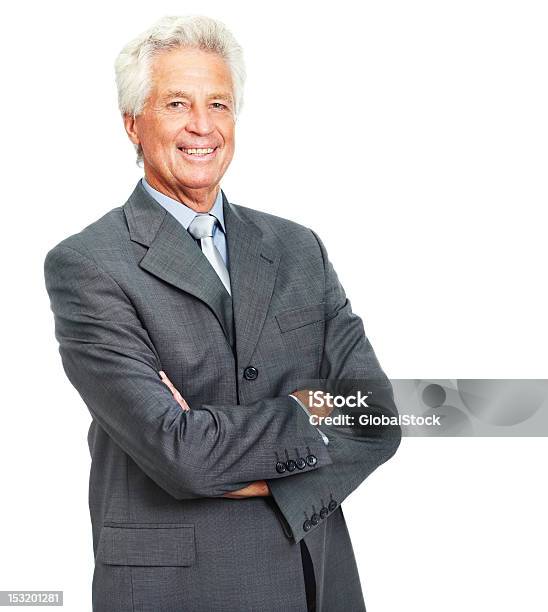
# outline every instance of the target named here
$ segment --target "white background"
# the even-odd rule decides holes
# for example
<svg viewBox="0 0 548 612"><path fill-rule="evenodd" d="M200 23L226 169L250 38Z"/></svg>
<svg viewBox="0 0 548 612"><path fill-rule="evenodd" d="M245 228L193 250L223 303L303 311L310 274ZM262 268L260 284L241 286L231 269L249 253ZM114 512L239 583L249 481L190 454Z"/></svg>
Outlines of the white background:
<svg viewBox="0 0 548 612"><path fill-rule="evenodd" d="M499 0L338 2L141 2L121 0L103 5L29 2L3 6L1 128L3 381L0 446L2 500L0 522L0 589L64 589L67 611L89 610L93 556L87 497L89 458L86 437L90 416L62 370L41 268L48 249L126 200L140 174L116 108L113 61L123 44L164 14L202 13L224 20L244 46L249 71L244 109L237 125L237 155L222 184L231 201L303 222L319 233L386 372L391 378L547 378L546 224L548 140L547 15L545 2ZM371 476L344 504L369 612L547 611L546 587L547 439L492 439L404 439L396 456Z"/></svg>

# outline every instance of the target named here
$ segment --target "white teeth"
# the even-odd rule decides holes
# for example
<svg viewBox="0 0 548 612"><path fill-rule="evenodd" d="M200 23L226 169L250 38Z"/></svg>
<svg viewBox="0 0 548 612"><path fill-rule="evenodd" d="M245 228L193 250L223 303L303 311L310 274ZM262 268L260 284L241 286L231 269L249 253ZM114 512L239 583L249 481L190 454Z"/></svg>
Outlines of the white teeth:
<svg viewBox="0 0 548 612"><path fill-rule="evenodd" d="M215 150L212 148L201 148L195 149L197 148L192 148L190 149L182 149L185 153L193 155L197 154L198 155L202 155L211 153Z"/></svg>

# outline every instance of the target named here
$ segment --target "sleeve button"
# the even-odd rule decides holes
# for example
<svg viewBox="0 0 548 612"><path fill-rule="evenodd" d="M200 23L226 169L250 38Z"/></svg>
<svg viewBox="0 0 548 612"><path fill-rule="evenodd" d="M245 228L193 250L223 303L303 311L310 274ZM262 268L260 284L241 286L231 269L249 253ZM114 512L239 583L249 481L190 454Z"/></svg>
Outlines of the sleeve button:
<svg viewBox="0 0 548 612"><path fill-rule="evenodd" d="M305 468L307 464L304 458L300 457L299 457L296 462L296 465L299 470L303 470Z"/></svg>
<svg viewBox="0 0 548 612"><path fill-rule="evenodd" d="M286 462L286 467L289 472L293 472L296 469L297 465L295 461L291 459Z"/></svg>
<svg viewBox="0 0 548 612"><path fill-rule="evenodd" d="M281 474L282 472L283 474L286 470L286 467L284 463L279 461L276 464L276 471Z"/></svg>
<svg viewBox="0 0 548 612"><path fill-rule="evenodd" d="M306 460L309 466L313 466L316 465L318 460L317 459L315 455L310 454L310 455L307 456Z"/></svg>

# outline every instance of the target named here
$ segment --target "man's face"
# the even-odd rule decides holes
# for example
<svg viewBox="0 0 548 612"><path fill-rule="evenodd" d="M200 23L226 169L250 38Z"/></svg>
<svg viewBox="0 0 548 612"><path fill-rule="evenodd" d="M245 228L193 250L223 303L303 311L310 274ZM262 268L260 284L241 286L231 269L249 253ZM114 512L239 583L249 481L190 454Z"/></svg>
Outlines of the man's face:
<svg viewBox="0 0 548 612"><path fill-rule="evenodd" d="M232 81L230 71L225 61L218 55L200 50L181 48L160 53L152 62L152 88L142 114L135 118L125 117L125 125L131 140L142 147L145 173L148 182L154 187L178 199L183 195L209 194L216 191L217 186L233 158L235 138L235 119Z"/></svg>

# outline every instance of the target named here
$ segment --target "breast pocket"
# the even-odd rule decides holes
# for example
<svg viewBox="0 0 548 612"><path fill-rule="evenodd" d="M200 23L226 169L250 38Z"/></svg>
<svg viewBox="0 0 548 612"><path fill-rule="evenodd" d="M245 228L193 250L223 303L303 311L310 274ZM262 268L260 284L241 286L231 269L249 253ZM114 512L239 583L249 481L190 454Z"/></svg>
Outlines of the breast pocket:
<svg viewBox="0 0 548 612"><path fill-rule="evenodd" d="M279 327L282 332L286 332L301 328L312 324L324 321L325 317L325 303L320 303L286 310L275 315Z"/></svg>
<svg viewBox="0 0 548 612"><path fill-rule="evenodd" d="M275 314L275 318L279 331L278 341L282 347L284 363L283 367L292 378L318 378L320 362L323 350L325 311L325 303L318 303L282 311Z"/></svg>

